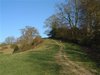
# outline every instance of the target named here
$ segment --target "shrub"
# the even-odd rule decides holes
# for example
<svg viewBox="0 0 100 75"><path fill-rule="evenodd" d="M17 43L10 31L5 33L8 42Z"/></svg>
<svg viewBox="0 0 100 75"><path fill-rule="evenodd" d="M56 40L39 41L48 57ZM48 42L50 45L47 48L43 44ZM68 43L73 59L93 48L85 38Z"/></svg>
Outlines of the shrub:
<svg viewBox="0 0 100 75"><path fill-rule="evenodd" d="M12 48L14 49L13 53L20 51L19 50L19 49L18 45L14 44L12 44L11 47Z"/></svg>
<svg viewBox="0 0 100 75"><path fill-rule="evenodd" d="M11 48L15 48L16 46L16 44L12 44L11 47Z"/></svg>
<svg viewBox="0 0 100 75"><path fill-rule="evenodd" d="M13 52L14 52L14 53L19 51L19 47L16 45Z"/></svg>
<svg viewBox="0 0 100 75"><path fill-rule="evenodd" d="M33 40L32 45L34 45L35 46L43 42L43 39L39 38L41 37L37 37Z"/></svg>
<svg viewBox="0 0 100 75"><path fill-rule="evenodd" d="M20 51L24 51L28 50L32 48L32 45L28 44L24 44L20 46Z"/></svg>

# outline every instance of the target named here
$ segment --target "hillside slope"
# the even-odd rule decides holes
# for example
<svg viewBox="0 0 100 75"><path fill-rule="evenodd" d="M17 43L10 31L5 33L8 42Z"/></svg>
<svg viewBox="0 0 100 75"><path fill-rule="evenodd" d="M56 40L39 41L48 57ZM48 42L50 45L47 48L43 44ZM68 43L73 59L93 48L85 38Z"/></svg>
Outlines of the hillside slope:
<svg viewBox="0 0 100 75"><path fill-rule="evenodd" d="M0 75L99 75L100 73L99 74L100 69L96 67L95 63L90 60L87 56L81 49L79 46L73 44L67 43L63 43L55 40L51 40L47 39L48 40L44 40L44 42L36 47L37 48L28 51L12 54L0 54Z"/></svg>
<svg viewBox="0 0 100 75"><path fill-rule="evenodd" d="M98 69L98 72L95 65L94 66L95 63L91 60L89 59L87 54L82 50L82 48L77 45L73 44L69 43L71 44L67 43L64 43L66 44L59 42L55 41L56 44L59 45L60 49L59 47L59 51L56 56L57 61L60 66L61 64L60 75L99 75L100 73L99 74L100 69ZM92 68L94 68L95 66L95 69Z"/></svg>

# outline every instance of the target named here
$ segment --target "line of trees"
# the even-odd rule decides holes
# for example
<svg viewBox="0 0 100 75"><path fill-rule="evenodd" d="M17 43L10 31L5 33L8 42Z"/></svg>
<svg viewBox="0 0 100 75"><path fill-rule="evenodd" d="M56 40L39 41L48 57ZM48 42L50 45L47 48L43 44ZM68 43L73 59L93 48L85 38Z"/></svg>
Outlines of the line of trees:
<svg viewBox="0 0 100 75"><path fill-rule="evenodd" d="M27 26L19 31L21 31L21 36L20 37L15 39L14 37L8 37L6 38L4 43L12 46L10 47L14 49L14 52L16 52L28 50L35 47L37 45L42 42L42 40L37 29L35 27L29 26Z"/></svg>
<svg viewBox="0 0 100 75"><path fill-rule="evenodd" d="M82 45L98 48L100 48L100 0L91 0L93 1L89 0L70 0L68 1L64 1L64 2L57 5L57 12L51 16L47 19L46 19L45 23L47 28L48 28L47 33L50 38L59 39L61 40L74 42Z"/></svg>

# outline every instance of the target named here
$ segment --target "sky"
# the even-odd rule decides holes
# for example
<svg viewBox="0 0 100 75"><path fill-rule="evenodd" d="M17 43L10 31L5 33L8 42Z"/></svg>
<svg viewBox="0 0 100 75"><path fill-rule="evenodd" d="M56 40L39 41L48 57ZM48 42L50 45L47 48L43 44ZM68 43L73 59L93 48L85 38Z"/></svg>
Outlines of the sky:
<svg viewBox="0 0 100 75"><path fill-rule="evenodd" d="M24 28L26 26L32 26L36 28L36 30L37 28L39 32L42 37L46 37L46 34L44 34L45 30L44 25L45 25L44 23L46 19L50 16L55 13L56 4L62 0L0 0L0 42L3 42L6 37L11 36L18 37L22 34L20 34L20 29Z"/></svg>

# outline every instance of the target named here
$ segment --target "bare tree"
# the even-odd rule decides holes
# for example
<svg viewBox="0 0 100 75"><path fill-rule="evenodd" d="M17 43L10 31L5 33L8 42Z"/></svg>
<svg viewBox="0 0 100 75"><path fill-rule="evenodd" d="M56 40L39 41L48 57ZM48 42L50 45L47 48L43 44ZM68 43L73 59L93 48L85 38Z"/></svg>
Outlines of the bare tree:
<svg viewBox="0 0 100 75"><path fill-rule="evenodd" d="M14 37L8 37L5 39L5 43L8 44L14 44L16 40L15 39Z"/></svg>
<svg viewBox="0 0 100 75"><path fill-rule="evenodd" d="M67 28L69 28L70 32L70 37L72 37L72 40L76 40L77 42L78 36L76 36L80 34L78 33L79 29L78 26L79 28L79 12L80 8L79 10L80 1L78 0L67 0L69 1L65 0L64 2L57 5L58 12L56 13L58 13L57 17L61 18L62 22L63 25L63 23L66 24Z"/></svg>
<svg viewBox="0 0 100 75"><path fill-rule="evenodd" d="M35 37L38 36L39 36L39 34L36 28L29 26L24 27L26 28L21 29L21 34L22 34L20 38L20 41L24 43L30 44Z"/></svg>
<svg viewBox="0 0 100 75"><path fill-rule="evenodd" d="M78 26L79 12L79 3L80 5L79 0L67 0L69 1L64 0L66 1L62 3L57 5L58 10L58 14L59 12L61 16L66 19L66 22L69 23L70 27L77 27Z"/></svg>

